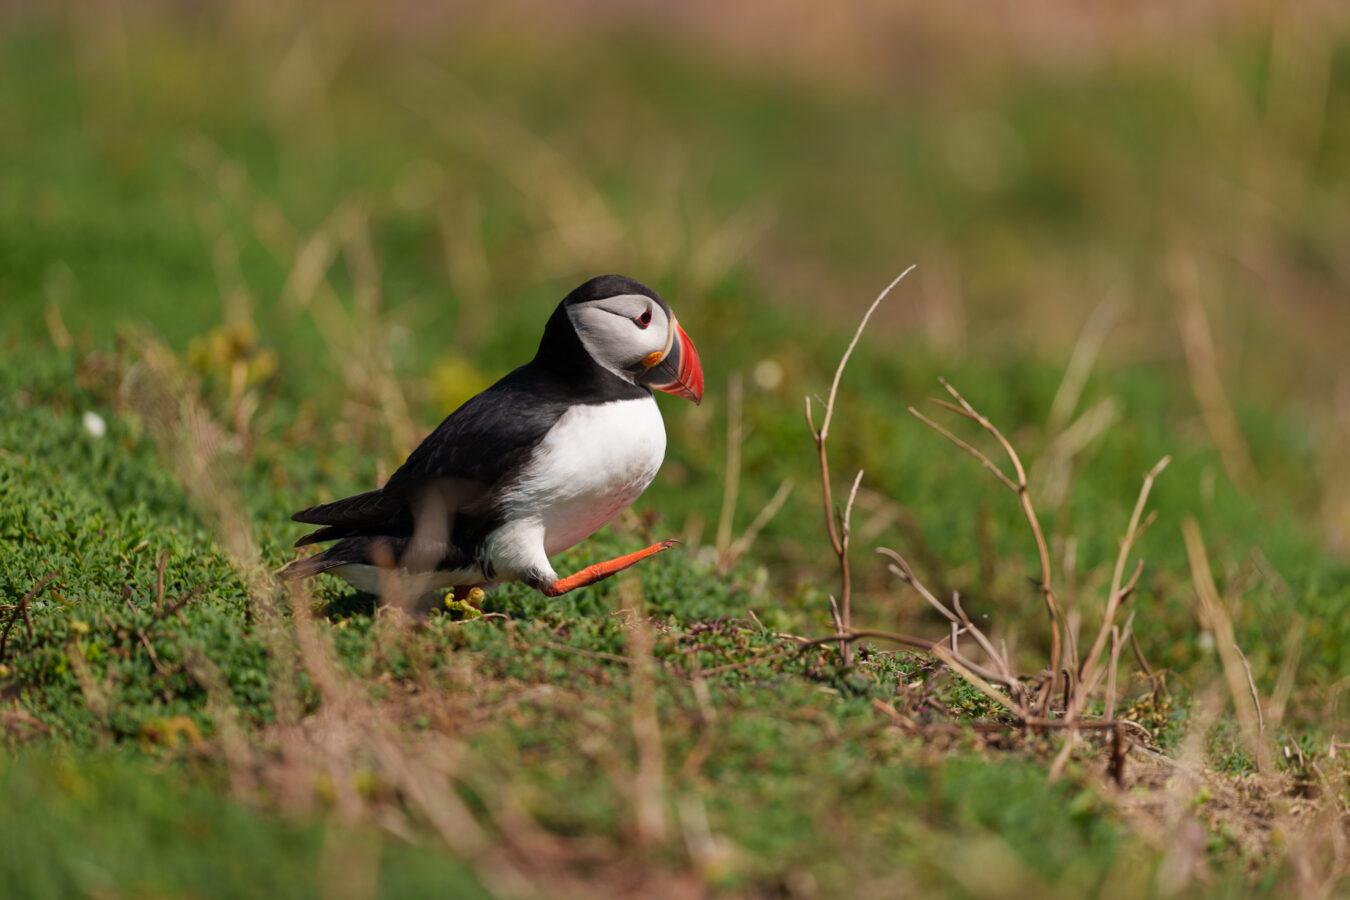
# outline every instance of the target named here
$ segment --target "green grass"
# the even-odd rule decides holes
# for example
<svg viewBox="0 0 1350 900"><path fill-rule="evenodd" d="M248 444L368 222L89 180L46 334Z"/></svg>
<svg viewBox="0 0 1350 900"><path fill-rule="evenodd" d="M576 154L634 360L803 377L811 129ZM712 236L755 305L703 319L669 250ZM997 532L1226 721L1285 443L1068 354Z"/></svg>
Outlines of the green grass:
<svg viewBox="0 0 1350 900"><path fill-rule="evenodd" d="M1336 371L1338 311L1318 305L1346 288L1333 239L1346 213L1317 199L1344 193L1350 70L1331 36L1324 131L1310 152L1261 127L1267 85L1259 34L1224 41L1203 77L1238 87L1224 108L1179 66L1145 57L1073 78L965 74L965 102L835 89L744 69L650 33L529 39L504 57L503 38L486 31L388 52L383 31L346 42L327 76L276 26L184 13L130 17L119 32L38 14L0 27L0 130L26 138L0 144L0 586L0 732L10 751L0 766L0 876L16 896L323 896L344 870L329 842L358 845L352 896L471 895L512 866L547 887L597 894L692 885L743 895L920 891L941 895L1150 893L1177 858L1135 814L1135 799L1183 792L1209 837L1192 889L1221 895L1290 889L1292 863L1237 806L1196 798L1249 777L1254 762L1230 721L1203 736L1206 786L1178 786L1137 758L1132 792L1107 786L1099 747L1082 749L1063 781L1044 780L1058 737L982 734L966 726L1001 716L993 701L925 656L873 645L847 670L832 647L793 651L771 632L826 635L836 580L800 398L822 392L865 303L906 263L922 263L883 308L844 375L830 443L837 496L864 469L853 554L858 624L937 637L946 627L886 572L875 546L899 549L943 596L955 589L1034 672L1048 652L1035 552L1013 495L904 411L951 382L1013 438L1040 487L1053 401L1080 323L1108 289L1130 296L1076 410L1113 401L1117 420L1072 458L1067 496L1040 506L1063 598L1077 597L1089 635L1143 472L1170 453L1149 505L1158 515L1137 548L1148 567L1131 607L1143 653L1169 675L1170 699L1129 681L1130 713L1174 756L1204 716L1219 663L1200 633L1180 521L1197 518L1259 692L1270 703L1291 627L1305 628L1293 694L1273 741L1305 751L1280 772L1343 796L1345 769L1323 749L1346 720L1336 685L1350 674L1350 570L1334 541L1337 420L1320 381ZM568 571L667 535L687 543L621 577L553 601L514 585L490 595L483 620L438 615L406 626L334 582L313 587L318 638L370 710L333 685L286 615L276 628L244 582L219 505L235 503L268 568L291 559L294 508L367 488L462 397L528 358L550 307L582 277L612 268L657 285L701 349L710 387L703 407L662 400L671 446L663 473L630 515L555 562ZM1164 258L1176 248L1199 254L1225 377L1260 483L1239 487L1228 476L1197 408L1175 328ZM186 476L133 384L148 371L144 334L163 339L217 432L194 445L234 493L223 500ZM727 453L726 388L734 376L746 385L737 535L789 477L795 490L741 561L713 564ZM652 621L652 691L667 835L644 843L636 807L652 748L631 606ZM951 155L972 112L991 111L1014 143L994 184L972 180ZM442 830L402 764L465 804L487 835L486 850ZM966 320L954 337L930 311L944 300L943 266L959 269ZM296 265L308 243L333 254L318 292L297 291ZM1215 260L1254 247L1265 254L1264 288ZM1272 221L1243 198L1255 165L1271 174ZM1266 299L1295 285L1300 303L1284 322ZM16 606L48 571L57 573L20 616ZM408 414L368 384L400 386ZM1289 799L1270 785L1250 790L1274 808ZM1076 541L1076 571L1062 571L1066 538ZM100 438L82 424L90 411L108 423Z"/></svg>
<svg viewBox="0 0 1350 900"><path fill-rule="evenodd" d="M356 879L357 889L374 888L369 896L396 897L447 891L463 897L490 897L463 866L438 854L384 838L375 830L267 817L225 800L208 785L182 777L181 771L149 772L143 760L119 755L42 758L32 753L0 762L0 787L6 804L0 867L10 897L60 897L112 895L246 897L260 896L321 897L335 887L325 870ZM357 861L345 870L330 857L337 852Z"/></svg>

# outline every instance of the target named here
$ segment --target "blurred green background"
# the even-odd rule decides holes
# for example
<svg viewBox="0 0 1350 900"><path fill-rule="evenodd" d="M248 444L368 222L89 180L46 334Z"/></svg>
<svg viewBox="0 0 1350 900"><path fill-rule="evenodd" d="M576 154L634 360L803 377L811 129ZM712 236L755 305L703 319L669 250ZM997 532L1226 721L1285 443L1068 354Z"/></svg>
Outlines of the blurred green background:
<svg viewBox="0 0 1350 900"><path fill-rule="evenodd" d="M1100 596L1142 474L1164 453L1176 460L1158 483L1135 627L1151 660L1201 683L1213 673L1213 646L1200 639L1179 521L1196 515L1258 685L1268 692L1291 645L1303 648L1291 728L1343 721L1350 564L1350 10L1335 2L1132 5L1046 1L979 7L855 0L847 3L405 3L0 3L0 349L11 504L126 514L137 534L192 518L130 418L117 378L93 363L137 332L160 335L200 378L269 564L289 559L290 510L375 485L444 414L531 355L549 310L580 281L618 271L655 286L671 303L701 352L709 387L702 407L662 400L672 447L660 479L604 542L618 550L648 533L685 539L689 574L642 574L657 612L690 618L774 608L799 631L825 631L834 577L801 399L825 393L839 356L869 301L907 265L919 266L880 307L843 379L831 450L838 496L859 467L866 472L855 515L856 616L862 624L940 633L944 627L872 557L878 544L901 549L935 588L957 591L1031 662L1044 657L1034 554L1012 497L907 414L949 378L1024 451L1066 605L1094 630ZM65 523L27 512L5 535L30 539L5 570L11 604L46 570ZM99 410L132 461L80 444L79 413ZM735 543L775 495L787 498L749 549ZM606 587L567 612L602 613L616 600ZM175 564L195 565L188 531L174 537ZM524 592L506 591L503 609L538 612ZM224 641L237 611L223 606L211 626ZM63 474L91 472L76 503ZM106 579L95 564L83 589L92 598Z"/></svg>

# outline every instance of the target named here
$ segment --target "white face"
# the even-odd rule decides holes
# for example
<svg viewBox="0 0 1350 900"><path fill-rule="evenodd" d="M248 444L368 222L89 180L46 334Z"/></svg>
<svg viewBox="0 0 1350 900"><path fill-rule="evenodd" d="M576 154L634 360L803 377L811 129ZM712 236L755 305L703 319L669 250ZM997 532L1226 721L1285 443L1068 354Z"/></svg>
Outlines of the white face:
<svg viewBox="0 0 1350 900"><path fill-rule="evenodd" d="M670 352L675 330L665 309L652 298L638 294L624 294L567 306L568 315L583 345L594 360L620 377L630 380Z"/></svg>

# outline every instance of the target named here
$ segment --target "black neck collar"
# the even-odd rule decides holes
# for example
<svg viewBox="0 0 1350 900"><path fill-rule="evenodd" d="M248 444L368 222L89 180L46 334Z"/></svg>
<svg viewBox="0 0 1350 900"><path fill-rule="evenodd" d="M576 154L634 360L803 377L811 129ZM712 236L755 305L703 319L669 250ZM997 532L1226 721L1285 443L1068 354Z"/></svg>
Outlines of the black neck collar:
<svg viewBox="0 0 1350 900"><path fill-rule="evenodd" d="M568 315L565 301L554 310L546 325L532 365L548 372L563 384L573 387L579 393L603 401L638 397L651 395L648 389L620 377L596 362L585 348Z"/></svg>

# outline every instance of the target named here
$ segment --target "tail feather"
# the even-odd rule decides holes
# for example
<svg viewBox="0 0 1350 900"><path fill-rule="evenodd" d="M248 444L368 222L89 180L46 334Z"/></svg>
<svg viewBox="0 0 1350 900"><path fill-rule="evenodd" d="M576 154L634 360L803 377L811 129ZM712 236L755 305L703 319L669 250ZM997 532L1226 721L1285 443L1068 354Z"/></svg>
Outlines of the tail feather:
<svg viewBox="0 0 1350 900"><path fill-rule="evenodd" d="M313 576L333 568L352 563L374 564L378 561L373 557L372 550L377 543L383 547L385 556L400 549L401 541L365 536L355 536L341 540L321 552L292 561L277 573L285 579L300 579Z"/></svg>
<svg viewBox="0 0 1350 900"><path fill-rule="evenodd" d="M324 552L314 555L297 559L289 563L277 572L280 577L287 580L299 580L316 575L338 564L326 560Z"/></svg>
<svg viewBox="0 0 1350 900"><path fill-rule="evenodd" d="M350 529L336 525L329 525L318 529L303 536L294 543L293 547L297 548L313 544L350 536Z"/></svg>
<svg viewBox="0 0 1350 900"><path fill-rule="evenodd" d="M277 573L286 580L307 578L347 564L411 567L417 571L451 571L476 568L474 557L453 543L424 544L410 549L411 537L392 535L354 535L343 538L319 553L292 561Z"/></svg>
<svg viewBox="0 0 1350 900"><path fill-rule="evenodd" d="M291 517L293 521L318 525L352 525L375 520L385 520L405 506L398 498L387 495L381 488L327 503L313 506L295 513Z"/></svg>

